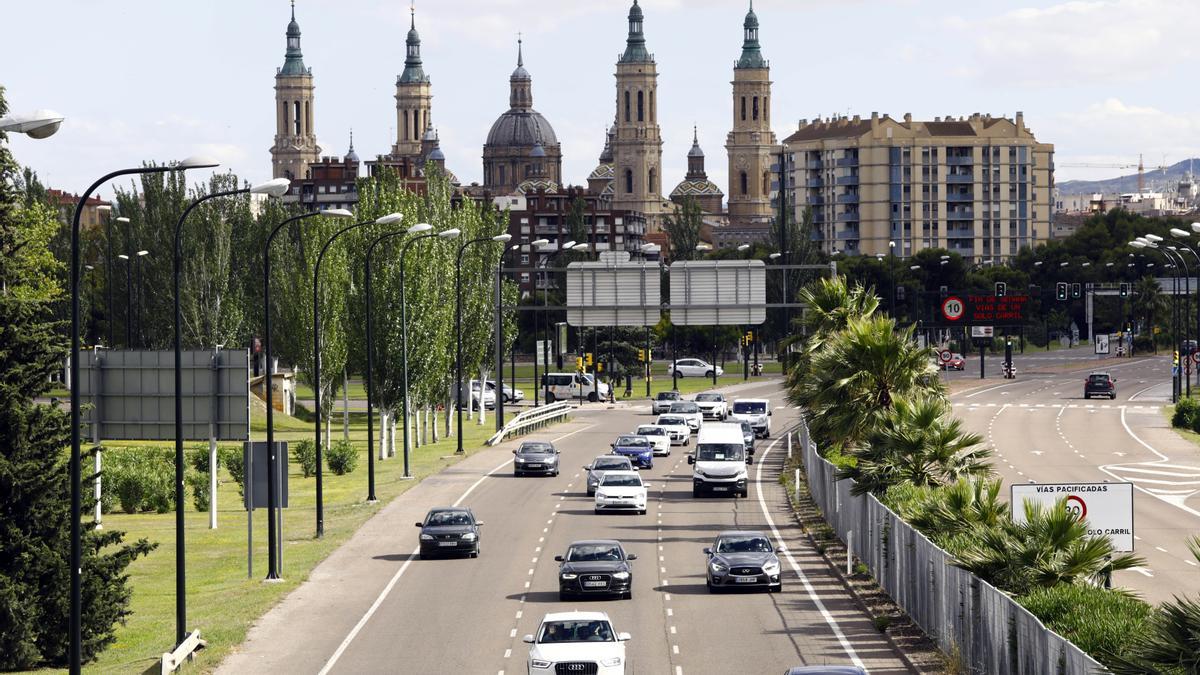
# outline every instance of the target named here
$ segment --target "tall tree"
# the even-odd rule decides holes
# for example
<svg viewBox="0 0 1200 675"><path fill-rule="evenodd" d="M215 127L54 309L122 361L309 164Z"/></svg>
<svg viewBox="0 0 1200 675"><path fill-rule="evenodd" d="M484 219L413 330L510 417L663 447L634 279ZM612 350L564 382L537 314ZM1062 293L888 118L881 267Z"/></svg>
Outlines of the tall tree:
<svg viewBox="0 0 1200 675"><path fill-rule="evenodd" d="M693 197L687 196L683 200L682 204L676 206L673 213L667 215L663 226L669 238L670 260L692 260L697 256L696 247L700 242L700 232L702 224L702 211L699 205Z"/></svg>
<svg viewBox="0 0 1200 675"><path fill-rule="evenodd" d="M182 252L181 306L184 340L188 345L202 348L223 344L231 346L243 343L245 314L255 309L245 301L233 262L238 241L246 235L238 233L258 227L251 213L249 195L240 195L206 201L190 215L181 234L184 248ZM196 189L189 198L198 199L208 194L240 188L237 177L231 174L213 175L206 187Z"/></svg>

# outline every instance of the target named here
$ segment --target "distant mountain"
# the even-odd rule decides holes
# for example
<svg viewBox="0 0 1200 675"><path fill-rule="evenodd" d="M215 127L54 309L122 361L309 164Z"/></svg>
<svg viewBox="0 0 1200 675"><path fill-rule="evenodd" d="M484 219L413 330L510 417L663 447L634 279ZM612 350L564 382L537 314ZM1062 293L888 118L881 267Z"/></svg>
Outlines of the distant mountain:
<svg viewBox="0 0 1200 675"><path fill-rule="evenodd" d="M1138 175L1135 173L1111 179L1091 181L1074 180L1055 183L1060 194L1113 193L1129 193L1136 192L1138 187ZM1190 162L1195 172L1200 173L1200 157L1193 160L1183 160L1167 168L1165 172L1156 168L1146 167L1144 176L1146 189L1156 191L1174 191L1179 181L1188 172Z"/></svg>

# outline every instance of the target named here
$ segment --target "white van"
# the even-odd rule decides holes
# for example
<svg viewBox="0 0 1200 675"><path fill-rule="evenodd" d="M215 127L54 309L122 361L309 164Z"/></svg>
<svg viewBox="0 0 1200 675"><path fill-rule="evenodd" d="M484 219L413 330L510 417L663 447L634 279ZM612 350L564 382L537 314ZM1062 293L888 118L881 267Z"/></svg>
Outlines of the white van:
<svg viewBox="0 0 1200 675"><path fill-rule="evenodd" d="M599 400L608 400L610 389L608 384L601 382L597 383L592 374L584 373L547 373L542 376L542 384L546 402L551 403L557 400L566 400L583 398L592 402Z"/></svg>
<svg viewBox="0 0 1200 675"><path fill-rule="evenodd" d="M694 466L693 475L693 498L704 494L730 494L748 497L748 473L746 467L752 460L745 448L744 437L740 424L724 423L709 423L701 428L694 453L688 457L688 463Z"/></svg>

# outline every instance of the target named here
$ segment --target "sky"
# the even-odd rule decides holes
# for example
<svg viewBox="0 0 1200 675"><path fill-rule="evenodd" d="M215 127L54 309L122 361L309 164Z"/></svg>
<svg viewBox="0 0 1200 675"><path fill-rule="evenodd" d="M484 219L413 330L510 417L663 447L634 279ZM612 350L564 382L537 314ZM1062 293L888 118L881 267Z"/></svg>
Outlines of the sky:
<svg viewBox="0 0 1200 675"><path fill-rule="evenodd" d="M916 119L984 113L1011 116L1020 111L1038 139L1056 145L1056 180L1104 178L1131 172L1116 168L1082 168L1071 164L1130 165L1142 154L1148 168L1200 155L1200 112L1194 92L1200 2L1155 0L977 1L917 0L756 0L763 51L772 68L775 132L782 141L804 117L912 113ZM67 117L60 133L43 141L10 134L12 152L49 186L77 193L102 174L118 168L206 153L251 183L270 178L274 125L274 73L284 60L288 0L43 0L39 2L6 2L0 23L0 77L12 113L51 108ZM524 37L525 66L533 78L534 107L551 122L563 147L565 183L582 185L596 164L615 105L614 63L624 47L630 0L415 0L425 71L432 79L433 117L449 167L465 184L482 179L482 146L493 120L507 109L509 75L515 66L517 32ZM402 69L410 2L393 0L296 0L305 64L312 69L316 86L314 124L324 155L343 155L353 128L355 149L363 159L387 152L395 136L395 78ZM741 48L745 0L643 0L646 38L658 64L665 192L683 178L694 123L707 158L708 176L728 193L724 142L732 123L731 70Z"/></svg>

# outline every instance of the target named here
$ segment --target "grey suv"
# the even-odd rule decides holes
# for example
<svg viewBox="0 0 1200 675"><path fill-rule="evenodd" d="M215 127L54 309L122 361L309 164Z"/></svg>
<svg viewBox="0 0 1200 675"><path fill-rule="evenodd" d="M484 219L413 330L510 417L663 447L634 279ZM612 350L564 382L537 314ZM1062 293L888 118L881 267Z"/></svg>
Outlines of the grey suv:
<svg viewBox="0 0 1200 675"><path fill-rule="evenodd" d="M513 450L514 458L514 476L520 476L530 474L537 474L555 476L559 475L559 452L549 441L525 441L518 448Z"/></svg>
<svg viewBox="0 0 1200 675"><path fill-rule="evenodd" d="M779 592L782 588L780 562L775 552L784 550L774 548L764 533L753 531L726 531L718 534L712 546L704 549L707 560L706 570L707 586L710 592L715 593L726 588L744 588L765 587L772 592Z"/></svg>
<svg viewBox="0 0 1200 675"><path fill-rule="evenodd" d="M589 497L594 496L601 479L606 471L631 471L635 469L629 457L614 455L602 455L596 457L591 464L582 468L587 471L586 484L587 493Z"/></svg>

